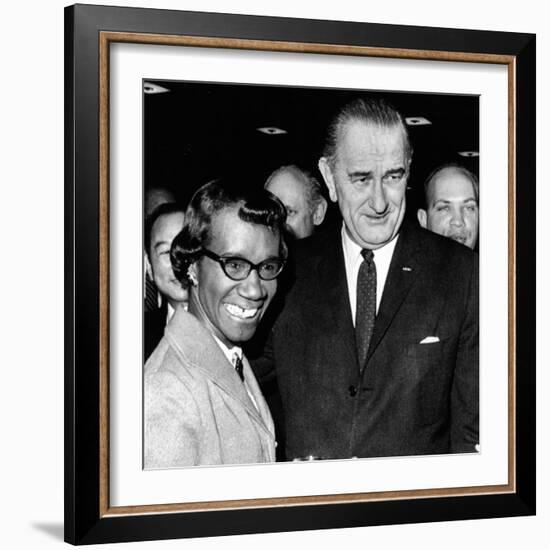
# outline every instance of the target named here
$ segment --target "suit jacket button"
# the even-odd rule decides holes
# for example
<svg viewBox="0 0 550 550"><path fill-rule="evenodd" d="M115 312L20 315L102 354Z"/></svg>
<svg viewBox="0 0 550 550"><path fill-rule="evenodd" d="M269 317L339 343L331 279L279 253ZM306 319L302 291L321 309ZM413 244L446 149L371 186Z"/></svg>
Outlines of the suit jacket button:
<svg viewBox="0 0 550 550"><path fill-rule="evenodd" d="M352 398L353 397L357 394L357 387L353 385L350 385L348 389L349 394Z"/></svg>

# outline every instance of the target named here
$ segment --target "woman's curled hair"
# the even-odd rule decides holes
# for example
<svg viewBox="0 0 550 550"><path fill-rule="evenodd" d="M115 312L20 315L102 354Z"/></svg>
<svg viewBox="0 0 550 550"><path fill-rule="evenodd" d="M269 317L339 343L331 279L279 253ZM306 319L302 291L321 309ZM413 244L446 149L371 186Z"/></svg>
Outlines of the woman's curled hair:
<svg viewBox="0 0 550 550"><path fill-rule="evenodd" d="M262 188L254 189L240 185L238 181L219 179L205 184L195 192L186 210L184 225L181 231L174 239L171 246L170 256L173 270L176 277L184 286L190 284L188 272L189 267L201 257L204 248L208 246L211 239L211 228L213 216L227 208L238 206L237 213L240 219L246 222L265 226L280 235L280 248L279 253L282 258L287 258L287 249L284 239L284 231L286 219L286 209L279 199L269 192Z"/></svg>

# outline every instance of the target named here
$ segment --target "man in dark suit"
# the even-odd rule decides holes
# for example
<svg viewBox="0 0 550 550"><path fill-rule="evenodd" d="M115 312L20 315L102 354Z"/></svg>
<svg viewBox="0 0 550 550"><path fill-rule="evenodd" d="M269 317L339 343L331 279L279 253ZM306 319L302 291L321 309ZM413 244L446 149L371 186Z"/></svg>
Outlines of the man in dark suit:
<svg viewBox="0 0 550 550"><path fill-rule="evenodd" d="M151 187L144 193L144 216L145 226L147 226L148 221L157 207L163 204L176 202L173 192L163 187ZM144 270L144 312L155 312L154 317L158 317L160 312L156 311L162 306L159 303L160 296L157 288L153 280L148 272ZM144 248L144 263L147 264L148 258L148 253ZM166 316L166 311L163 315Z"/></svg>
<svg viewBox="0 0 550 550"><path fill-rule="evenodd" d="M173 240L183 227L185 214L183 208L176 203L161 203L150 215L145 222L144 240L146 252L145 261L146 273L155 284L162 299L160 306L144 312L144 364L158 344L164 333L164 329L174 313L176 309L187 306L188 292L177 279L174 274L170 260L170 249Z"/></svg>
<svg viewBox="0 0 550 550"><path fill-rule="evenodd" d="M325 150L318 164L332 200L338 204L344 224L296 243L294 280L274 325L261 369L272 360L281 394L286 424L286 459L365 457L475 452L478 441L478 277L476 255L466 247L425 230L405 218L407 182L412 155L406 127L399 113L382 101L357 99L345 106L330 123Z"/></svg>

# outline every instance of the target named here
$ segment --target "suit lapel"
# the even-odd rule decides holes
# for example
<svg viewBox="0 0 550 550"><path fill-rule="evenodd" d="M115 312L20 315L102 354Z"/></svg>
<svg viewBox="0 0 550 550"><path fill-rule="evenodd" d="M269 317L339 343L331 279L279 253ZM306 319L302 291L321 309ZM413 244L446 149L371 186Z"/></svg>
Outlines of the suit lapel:
<svg viewBox="0 0 550 550"><path fill-rule="evenodd" d="M335 336L329 341L330 349L327 349L328 357L334 357L346 365L352 365L358 369L358 363L355 340L355 334L351 314L348 289L342 245L341 234L340 230L333 230L318 266L318 275L321 289L319 300L324 302L320 310L325 312L324 321L327 325L328 332Z"/></svg>
<svg viewBox="0 0 550 550"><path fill-rule="evenodd" d="M393 254L383 292L382 299L376 319L367 357L367 363L387 331L416 278L419 274L420 266L418 262L418 251L419 245L418 232L411 222L405 221L403 225Z"/></svg>

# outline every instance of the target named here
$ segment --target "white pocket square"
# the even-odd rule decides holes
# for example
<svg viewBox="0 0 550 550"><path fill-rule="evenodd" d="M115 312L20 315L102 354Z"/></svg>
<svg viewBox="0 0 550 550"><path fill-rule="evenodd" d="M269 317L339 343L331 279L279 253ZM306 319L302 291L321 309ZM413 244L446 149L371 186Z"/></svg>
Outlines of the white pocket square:
<svg viewBox="0 0 550 550"><path fill-rule="evenodd" d="M421 341L420 344L427 344L436 343L440 341L440 339L436 336L428 336Z"/></svg>

